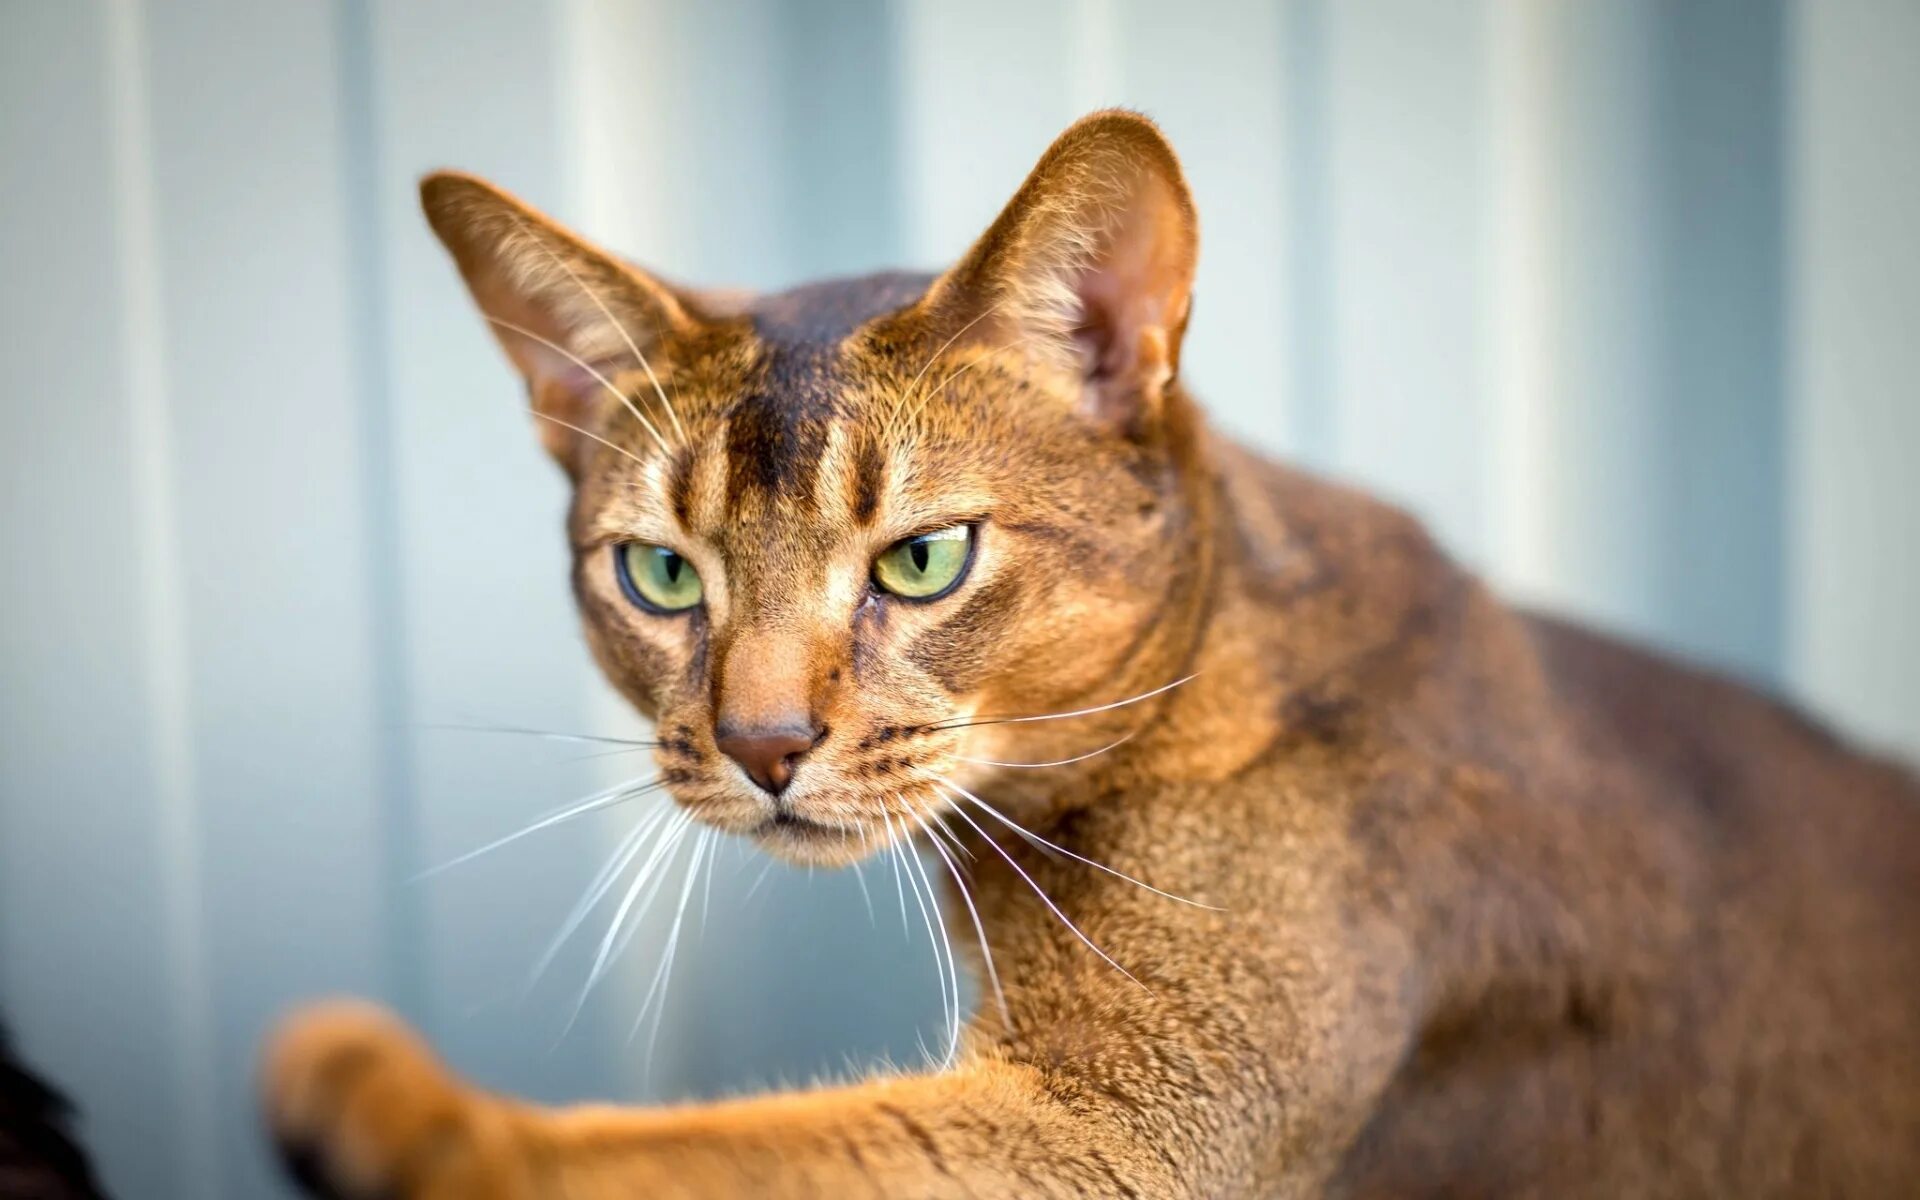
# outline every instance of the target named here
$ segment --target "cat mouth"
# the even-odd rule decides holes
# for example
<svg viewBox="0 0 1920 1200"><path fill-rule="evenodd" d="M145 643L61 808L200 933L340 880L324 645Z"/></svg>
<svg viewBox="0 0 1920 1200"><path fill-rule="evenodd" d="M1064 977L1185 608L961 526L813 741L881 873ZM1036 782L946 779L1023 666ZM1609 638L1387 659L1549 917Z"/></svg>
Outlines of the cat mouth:
<svg viewBox="0 0 1920 1200"><path fill-rule="evenodd" d="M752 832L759 837L784 837L844 841L851 836L849 832L837 826L817 821L786 809L782 809L760 823Z"/></svg>
<svg viewBox="0 0 1920 1200"><path fill-rule="evenodd" d="M833 865L847 860L850 852L856 855L863 836L849 828L812 819L789 810L782 810L766 818L751 829L751 835L764 849L777 857L823 865Z"/></svg>

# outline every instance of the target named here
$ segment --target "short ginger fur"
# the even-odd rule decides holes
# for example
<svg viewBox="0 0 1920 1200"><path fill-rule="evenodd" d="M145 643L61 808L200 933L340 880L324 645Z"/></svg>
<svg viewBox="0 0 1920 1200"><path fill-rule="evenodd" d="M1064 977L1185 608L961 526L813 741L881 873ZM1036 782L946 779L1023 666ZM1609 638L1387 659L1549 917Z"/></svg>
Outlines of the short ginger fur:
<svg viewBox="0 0 1920 1200"><path fill-rule="evenodd" d="M423 1198L680 1197L1905 1196L1920 1186L1920 789L1904 768L1864 755L1756 692L1500 601L1400 510L1243 450L1209 429L1178 376L1199 228L1174 152L1146 118L1113 110L1066 131L985 236L944 276L887 275L755 297L681 289L610 256L482 181L443 173L422 186L431 222L523 374L548 448L573 480L574 580L590 644L609 677L658 727L674 802L704 821L802 861L854 862L914 819L947 812L1007 1005L983 1002L952 1068L794 1094L657 1109L540 1107L470 1088L390 1015L349 1001L295 1013L267 1047L262 1085L274 1132L317 1192ZM891 540L952 519L975 523L975 560L950 598L910 605L871 591L867 564ZM704 604L675 618L634 611L603 552L630 539L672 546L700 571ZM757 790L716 751L715 728L779 719L823 730L779 798ZM1193 904L1035 847L956 794L962 786L1039 836ZM964 725L955 720L1091 709L1183 680L1148 699L1071 719ZM1117 965L1109 965L1039 901L1010 859ZM1112 750L1047 770L980 766L1071 758L1124 737ZM946 906L956 948L975 942L957 895Z"/></svg>

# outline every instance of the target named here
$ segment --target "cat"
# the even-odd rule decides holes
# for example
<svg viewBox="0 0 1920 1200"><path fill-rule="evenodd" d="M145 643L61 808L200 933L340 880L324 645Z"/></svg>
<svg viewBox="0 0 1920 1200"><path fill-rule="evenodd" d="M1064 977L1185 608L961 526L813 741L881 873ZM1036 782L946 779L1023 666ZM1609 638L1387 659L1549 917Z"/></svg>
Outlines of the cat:
<svg viewBox="0 0 1920 1200"><path fill-rule="evenodd" d="M796 862L849 865L905 837L927 844L970 886L945 907L984 997L948 1067L807 1092L657 1109L542 1108L466 1086L390 1015L346 1000L292 1014L265 1049L262 1086L273 1132L322 1194L420 1197L1017 1196L1910 1196L1920 1178L1920 783L1750 690L1499 601L1401 510L1245 451L1209 429L1178 376L1198 247L1196 211L1174 151L1146 117L1112 109L1069 127L966 256L938 277L890 274L753 296L680 288L607 254L480 179L443 172L422 181L423 208L528 390L544 445L571 479L572 582L592 651L610 680L658 729L657 761L679 813Z"/></svg>

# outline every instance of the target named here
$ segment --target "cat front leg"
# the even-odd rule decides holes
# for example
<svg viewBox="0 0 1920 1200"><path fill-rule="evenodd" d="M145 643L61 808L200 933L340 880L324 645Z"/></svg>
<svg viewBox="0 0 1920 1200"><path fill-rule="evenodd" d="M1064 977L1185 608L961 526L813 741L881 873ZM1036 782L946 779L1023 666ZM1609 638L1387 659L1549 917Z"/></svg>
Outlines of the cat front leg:
<svg viewBox="0 0 1920 1200"><path fill-rule="evenodd" d="M534 1107L470 1087L455 1078L410 1030L381 1010L359 1003L321 1005L294 1016L270 1043L265 1080L267 1112L287 1159L317 1196L402 1200L785 1197L1134 1197L1297 1196L1316 1195L1359 1130L1405 1047L1378 1018L1398 1012L1391 990L1351 987L1351 974L1321 975L1317 956L1296 961L1274 1003L1237 1009L1236 1030L1182 1017L1158 1028L1105 997L1075 1019L1031 1026L1027 1052L976 1053L942 1073L880 1078L848 1087L670 1108Z"/></svg>
<svg viewBox="0 0 1920 1200"><path fill-rule="evenodd" d="M1122 1195L1176 1197L1184 1194L1162 1153L1127 1132L1100 1100L1031 1066L994 1058L977 1058L945 1073L876 1079L858 1086L708 1105L655 1109L586 1106L551 1110L520 1104L463 1085L394 1017L368 1004L342 1002L315 1006L289 1020L268 1047L264 1081L266 1106L275 1137L294 1174L316 1195L334 1197L403 1197L407 1200L531 1200L536 1197L941 1197Z"/></svg>

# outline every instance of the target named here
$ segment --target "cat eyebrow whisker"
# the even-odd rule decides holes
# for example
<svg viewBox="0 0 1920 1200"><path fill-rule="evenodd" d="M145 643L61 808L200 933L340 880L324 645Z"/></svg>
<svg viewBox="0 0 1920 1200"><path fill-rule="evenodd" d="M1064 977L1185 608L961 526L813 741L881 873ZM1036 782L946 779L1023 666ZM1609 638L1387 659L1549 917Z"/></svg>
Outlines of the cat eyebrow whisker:
<svg viewBox="0 0 1920 1200"><path fill-rule="evenodd" d="M593 794L548 813L523 828L419 873L412 878L417 883L480 857L539 831L605 808L642 796L665 786L665 779L653 778L630 780Z"/></svg>
<svg viewBox="0 0 1920 1200"><path fill-rule="evenodd" d="M1133 739L1140 731L1136 729L1116 740L1095 750L1071 757L1044 762L1014 762L955 756L954 760L958 762L1006 768L1042 768L1060 766L1081 762L1111 751Z"/></svg>
<svg viewBox="0 0 1920 1200"><path fill-rule="evenodd" d="M966 812L961 806L949 797L948 802L953 811L975 830L986 844L994 849L1034 892L1058 920L1084 944L1103 960L1131 982L1151 994L1151 989L1115 960L1076 925L1004 848L991 838Z"/></svg>
<svg viewBox="0 0 1920 1200"><path fill-rule="evenodd" d="M663 454L671 457L672 453L659 431L624 392L615 385L598 369L565 347L526 327L488 313L483 317L491 324L529 339L563 356L589 374L620 401L651 435ZM638 462L642 460L601 437L564 421L540 412L536 408L535 416L587 436L624 454Z"/></svg>
<svg viewBox="0 0 1920 1200"><path fill-rule="evenodd" d="M934 387L927 389L919 396L912 412L907 415L909 424L916 422L920 413L933 397L942 393L955 379L978 366L981 362L986 361L986 355L968 361L948 374ZM1008 342L1001 349L1009 350L1022 346L1038 339L1042 335L1027 335Z"/></svg>
<svg viewBox="0 0 1920 1200"><path fill-rule="evenodd" d="M603 437L579 426L529 407L528 413L538 420L542 420L588 438L644 467L647 463L638 456Z"/></svg>
<svg viewBox="0 0 1920 1200"><path fill-rule="evenodd" d="M912 813L950 873L966 905L976 932L988 976L991 983L999 1013L1005 1026L1011 1028L1012 1022L983 923L959 865L955 858L942 843L935 826L917 812ZM954 846L961 849L960 844L955 838ZM949 830L947 836L952 839L953 835Z"/></svg>
<svg viewBox="0 0 1920 1200"><path fill-rule="evenodd" d="M1197 671L1164 685L1131 697L1101 705L1062 712L1033 715L957 718L919 727L918 732L937 732L983 725L1033 722L1066 719L1096 714L1124 707L1156 697L1183 685L1198 677Z"/></svg>
<svg viewBox="0 0 1920 1200"><path fill-rule="evenodd" d="M993 806L945 776L933 775L939 782L969 800L1024 839L1037 847L1061 854L1160 896L1184 904L1210 911L1226 911L1221 908L1168 892L1111 867L1061 846L1026 829L1010 819Z"/></svg>
<svg viewBox="0 0 1920 1200"><path fill-rule="evenodd" d="M997 301L961 327L930 355L898 400L890 413L883 432L887 440L891 440L896 430L896 422L909 399L914 398L922 381L934 364L965 334L981 322L999 310L1003 302Z"/></svg>
<svg viewBox="0 0 1920 1200"><path fill-rule="evenodd" d="M611 310L597 290L592 287L559 255L543 240L534 235L522 218L513 213L513 218L523 231L593 302L621 336L647 376L661 404L665 409L674 426L682 444L686 444L686 435L677 415L650 363L626 327Z"/></svg>

